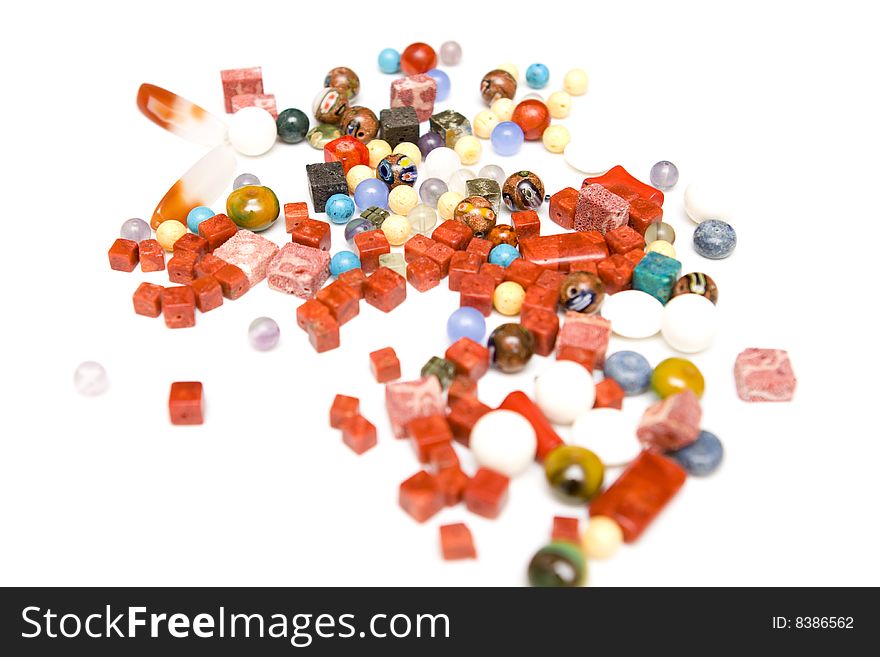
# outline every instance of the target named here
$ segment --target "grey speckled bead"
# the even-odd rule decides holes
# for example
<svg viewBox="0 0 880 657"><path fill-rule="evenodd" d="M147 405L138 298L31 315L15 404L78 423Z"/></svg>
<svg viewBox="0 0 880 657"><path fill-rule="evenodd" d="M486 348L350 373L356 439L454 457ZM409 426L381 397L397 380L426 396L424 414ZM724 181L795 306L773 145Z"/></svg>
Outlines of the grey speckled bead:
<svg viewBox="0 0 880 657"><path fill-rule="evenodd" d="M120 237L124 239L140 242L151 238L151 229L149 224L144 220L137 218L133 218L125 221L122 225L120 231Z"/></svg>
<svg viewBox="0 0 880 657"><path fill-rule="evenodd" d="M691 476L706 476L712 474L719 466L723 458L723 446L720 440L713 434L707 431L701 431L695 442L679 450L667 453L667 456L679 463Z"/></svg>
<svg viewBox="0 0 880 657"><path fill-rule="evenodd" d="M665 191L675 186L679 178L679 173L677 167L671 162L663 160L658 162L652 166L650 173L650 181L653 186L661 190Z"/></svg>
<svg viewBox="0 0 880 657"><path fill-rule="evenodd" d="M712 259L722 259L728 257L735 249L737 242L736 232L730 224L719 220L709 219L701 223L696 229L693 237L695 251L704 257Z"/></svg>
<svg viewBox="0 0 880 657"><path fill-rule="evenodd" d="M244 186L253 185L260 185L260 181L258 177L253 174L248 173L244 173L236 177L233 183L233 189L236 190Z"/></svg>
<svg viewBox="0 0 880 657"><path fill-rule="evenodd" d="M637 352L629 351L621 351L608 356L605 361L604 370L605 376L614 380L618 383L627 395L634 395L642 393L649 388L653 370L646 358Z"/></svg>
<svg viewBox="0 0 880 657"><path fill-rule="evenodd" d="M419 196L423 203L433 208L437 207L440 196L448 191L448 184L439 178L428 178L421 183L419 190Z"/></svg>

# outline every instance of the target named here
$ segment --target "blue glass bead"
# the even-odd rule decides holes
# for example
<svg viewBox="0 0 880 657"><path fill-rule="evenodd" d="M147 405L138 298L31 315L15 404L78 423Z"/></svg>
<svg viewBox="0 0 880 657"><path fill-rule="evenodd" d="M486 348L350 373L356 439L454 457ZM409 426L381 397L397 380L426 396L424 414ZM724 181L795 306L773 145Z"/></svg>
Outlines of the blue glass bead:
<svg viewBox="0 0 880 657"><path fill-rule="evenodd" d="M441 70L437 69L431 69L426 74L436 81L436 101L440 102L444 101L449 97L451 89L451 82L449 76Z"/></svg>
<svg viewBox="0 0 880 657"><path fill-rule="evenodd" d="M387 208L389 193L389 188L384 182L376 178L369 178L359 183L354 192L354 200L357 206L360 210L364 210L372 206L376 206L382 208Z"/></svg>
<svg viewBox="0 0 880 657"><path fill-rule="evenodd" d="M520 257L519 251L511 245L502 243L492 248L489 254L489 262L506 268L515 260Z"/></svg>
<svg viewBox="0 0 880 657"><path fill-rule="evenodd" d="M732 226L724 221L709 219L699 224L694 233L694 247L698 254L711 259L722 259L728 257L736 247L737 241L736 233Z"/></svg>
<svg viewBox="0 0 880 657"><path fill-rule="evenodd" d="M508 121L498 123L491 133L491 142L496 153L503 156L510 156L516 154L521 148L524 141L524 134L522 128L515 123Z"/></svg>
<svg viewBox="0 0 880 657"><path fill-rule="evenodd" d="M680 275L681 269L681 263L674 259L655 252L649 252L641 260L633 271L632 288L649 294L657 299L665 305L670 298L672 290Z"/></svg>
<svg viewBox="0 0 880 657"><path fill-rule="evenodd" d="M399 72L400 68L400 53L394 49L390 48L385 48L378 54L378 65L381 72L388 74L394 74Z"/></svg>
<svg viewBox="0 0 880 657"><path fill-rule="evenodd" d="M420 137L418 141L418 146L424 159L430 152L439 147L445 146L445 139L438 133L430 131Z"/></svg>
<svg viewBox="0 0 880 657"><path fill-rule="evenodd" d="M663 160L658 162L653 165L650 171L650 180L652 185L658 189L665 191L675 186L679 178L679 173L677 167L671 162Z"/></svg>
<svg viewBox="0 0 880 657"><path fill-rule="evenodd" d="M361 267L361 262L358 256L351 251L340 251L331 257L330 266L330 272L335 278L347 271Z"/></svg>
<svg viewBox="0 0 880 657"><path fill-rule="evenodd" d="M375 226L368 220L362 217L357 217L350 220L346 225L344 231L344 237L349 246L352 246L354 242L354 238L357 234L375 229Z"/></svg>
<svg viewBox="0 0 880 657"><path fill-rule="evenodd" d="M259 186L261 184L259 179L256 175L249 173L243 173L236 177L233 183L233 190L236 190L244 186L255 185Z"/></svg>
<svg viewBox="0 0 880 657"><path fill-rule="evenodd" d="M450 341L454 342L463 337L466 337L478 343L482 343L486 332L486 324L485 319L480 311L472 307L465 306L457 309L450 316L447 322L447 333Z"/></svg>
<svg viewBox="0 0 880 657"><path fill-rule="evenodd" d="M637 352L629 351L621 351L608 356L605 361L604 370L605 376L617 382L627 395L634 395L642 393L649 388L653 370L646 358Z"/></svg>
<svg viewBox="0 0 880 657"><path fill-rule="evenodd" d="M188 229L192 232L198 234L198 227L201 222L212 217L216 214L209 208L205 206L197 206L188 213L186 221Z"/></svg>
<svg viewBox="0 0 880 657"><path fill-rule="evenodd" d="M525 74L527 86L536 89L544 88L548 83L550 74L549 70L544 64L536 63L528 67Z"/></svg>
<svg viewBox="0 0 880 657"><path fill-rule="evenodd" d="M720 464L723 459L723 446L720 440L713 433L706 431L701 431L695 442L677 451L668 452L666 455L674 460L686 470L691 476L706 476L712 474Z"/></svg>
<svg viewBox="0 0 880 657"><path fill-rule="evenodd" d="M351 197L346 194L333 194L327 201L325 205L325 211L332 223L337 224L345 224L353 215L355 211L355 204Z"/></svg>

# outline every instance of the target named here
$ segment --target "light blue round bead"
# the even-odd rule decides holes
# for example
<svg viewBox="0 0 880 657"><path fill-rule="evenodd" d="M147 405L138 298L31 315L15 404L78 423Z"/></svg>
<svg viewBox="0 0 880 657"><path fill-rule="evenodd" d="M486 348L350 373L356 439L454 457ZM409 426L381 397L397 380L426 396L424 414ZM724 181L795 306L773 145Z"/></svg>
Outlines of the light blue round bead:
<svg viewBox="0 0 880 657"><path fill-rule="evenodd" d="M640 354L632 351L621 351L608 356L605 361L604 370L605 376L617 382L627 395L633 395L642 393L650 387L651 376L653 370L646 358Z"/></svg>
<svg viewBox="0 0 880 657"><path fill-rule="evenodd" d="M188 227L191 232L198 234L198 227L201 222L212 217L216 214L209 208L205 206L197 206L188 213L186 222Z"/></svg>
<svg viewBox="0 0 880 657"><path fill-rule="evenodd" d="M538 63L534 63L527 68L525 75L527 85L532 88L537 89L544 88L548 83L550 74L548 69L544 64Z"/></svg>
<svg viewBox="0 0 880 657"><path fill-rule="evenodd" d="M722 259L728 257L736 247L737 241L736 233L731 225L723 221L711 219L702 222L696 229L693 237L694 247L698 254L710 259Z"/></svg>
<svg viewBox="0 0 880 657"><path fill-rule="evenodd" d="M362 211L370 207L375 206L382 208L387 208L389 192L388 186L382 181L376 178L369 178L359 183L354 192L354 200L358 208Z"/></svg>
<svg viewBox="0 0 880 657"><path fill-rule="evenodd" d="M454 342L463 337L466 337L478 343L482 343L486 332L486 324L485 319L480 311L472 307L465 306L457 309L450 316L447 322L447 333L450 340Z"/></svg>
<svg viewBox="0 0 880 657"><path fill-rule="evenodd" d="M351 197L345 194L333 194L327 201L325 205L325 211L332 223L337 224L345 224L353 215L355 211L355 204Z"/></svg>
<svg viewBox="0 0 880 657"><path fill-rule="evenodd" d="M344 237L349 246L353 246L355 236L360 233L372 230L375 228L370 221L362 217L357 217L350 220L346 225L344 231Z"/></svg>
<svg viewBox="0 0 880 657"><path fill-rule="evenodd" d="M498 123L491 133L491 142L496 153L503 156L510 156L516 154L522 147L524 140L524 135L523 131L517 124L510 121L507 121Z"/></svg>
<svg viewBox="0 0 880 657"><path fill-rule="evenodd" d="M519 251L514 247L508 244L500 244L491 249L488 259L490 263L500 265L506 268L515 260L520 257Z"/></svg>
<svg viewBox="0 0 880 657"><path fill-rule="evenodd" d="M444 101L449 97L451 89L451 82L449 76L444 71L437 69L432 69L427 72L427 75L433 78L436 82L436 102Z"/></svg>
<svg viewBox="0 0 880 657"><path fill-rule="evenodd" d="M335 278L341 274L352 269L361 268L361 263L359 257L351 251L341 251L332 256L330 263L330 272Z"/></svg>
<svg viewBox="0 0 880 657"><path fill-rule="evenodd" d="M400 53L394 49L390 48L385 48L379 53L378 60L378 65L381 72L388 74L394 74L400 71Z"/></svg>
<svg viewBox="0 0 880 657"><path fill-rule="evenodd" d="M673 459L687 471L691 476L706 476L712 474L722 462L724 450L721 442L713 433L706 431L701 431L695 442L677 451L668 452L667 456Z"/></svg>

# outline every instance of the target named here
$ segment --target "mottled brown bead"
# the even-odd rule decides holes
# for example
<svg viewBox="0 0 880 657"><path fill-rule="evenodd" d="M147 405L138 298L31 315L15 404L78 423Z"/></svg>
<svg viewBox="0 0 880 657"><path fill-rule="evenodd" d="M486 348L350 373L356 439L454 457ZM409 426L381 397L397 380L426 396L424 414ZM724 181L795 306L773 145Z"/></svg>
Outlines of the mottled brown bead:
<svg viewBox="0 0 880 657"><path fill-rule="evenodd" d="M559 294L560 303L568 310L586 314L591 314L598 310L605 296L605 284L598 276L586 271L576 271L567 275L560 285Z"/></svg>
<svg viewBox="0 0 880 657"><path fill-rule="evenodd" d="M493 365L503 372L508 373L515 373L524 369L528 363L534 352L534 339L530 331L516 323L507 323L498 326L489 336L487 345L490 352L490 358Z"/></svg>
<svg viewBox="0 0 880 657"><path fill-rule="evenodd" d="M324 87L334 87L345 92L348 98L352 98L356 96L360 89L360 83L359 78L353 70L347 67L335 67L329 71L324 80Z"/></svg>
<svg viewBox="0 0 880 657"><path fill-rule="evenodd" d="M476 236L481 237L487 234L491 229L495 227L496 218L496 214L490 202L483 197L477 196L471 196L464 199L459 203L454 212L454 219L466 225L471 228Z"/></svg>
<svg viewBox="0 0 880 657"><path fill-rule="evenodd" d="M505 224L499 224L490 230L487 236L488 241L492 243L493 247L502 244L507 244L514 247L518 246L517 232L511 225Z"/></svg>
<svg viewBox="0 0 880 657"><path fill-rule="evenodd" d="M376 138L379 130L379 123L378 119L373 111L366 107L360 106L352 106L342 116L340 124L343 134L351 136L365 144Z"/></svg>
<svg viewBox="0 0 880 657"><path fill-rule="evenodd" d="M487 73L482 80L480 86L481 95L488 106L500 98L513 99L517 88L517 82L513 76L506 71L500 69L496 69Z"/></svg>
<svg viewBox="0 0 880 657"><path fill-rule="evenodd" d="M672 291L671 298L685 294L697 294L708 298L713 304L717 304L719 294L718 289L713 279L704 273L694 272L682 276L676 283Z"/></svg>
<svg viewBox="0 0 880 657"><path fill-rule="evenodd" d="M511 212L531 210L537 210L544 201L545 187L540 178L532 172L524 170L512 174L506 179L502 188L502 197L505 205Z"/></svg>

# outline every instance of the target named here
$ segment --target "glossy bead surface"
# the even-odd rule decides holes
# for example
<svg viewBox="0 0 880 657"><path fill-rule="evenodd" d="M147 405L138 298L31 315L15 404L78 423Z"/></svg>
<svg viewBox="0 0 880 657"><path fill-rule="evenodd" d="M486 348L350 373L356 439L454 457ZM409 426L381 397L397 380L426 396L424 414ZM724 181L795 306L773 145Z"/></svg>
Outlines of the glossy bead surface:
<svg viewBox="0 0 880 657"><path fill-rule="evenodd" d="M538 209L544 201L545 189L543 181L533 172L523 170L511 174L505 181L502 187L502 196L505 206L512 212Z"/></svg>
<svg viewBox="0 0 880 657"><path fill-rule="evenodd" d="M645 253L655 252L670 258L676 258L676 250L672 244L664 240L656 240L647 244L644 249Z"/></svg>
<svg viewBox="0 0 880 657"><path fill-rule="evenodd" d="M358 75L351 69L347 67L341 66L330 70L325 77L323 85L325 88L332 87L344 91L349 99L353 98L359 93L360 87L360 81Z"/></svg>
<svg viewBox="0 0 880 657"><path fill-rule="evenodd" d="M277 135L280 140L289 144L295 144L304 140L309 130L310 121L307 115L297 108L288 108L279 113L276 122Z"/></svg>
<svg viewBox="0 0 880 657"><path fill-rule="evenodd" d="M500 121L499 117L489 109L479 112L474 118L472 125L474 135L482 139L486 139L490 138L492 132Z"/></svg>
<svg viewBox="0 0 880 657"><path fill-rule="evenodd" d="M437 209L441 219L446 220L453 219L455 210L463 198L463 195L457 192L447 191L446 193L442 194L438 201Z"/></svg>
<svg viewBox="0 0 880 657"><path fill-rule="evenodd" d="M588 86L588 76L585 70L579 68L568 71L565 76L563 85L566 92L573 96L579 96L586 93Z"/></svg>
<svg viewBox="0 0 880 657"><path fill-rule="evenodd" d="M695 442L681 449L669 452L665 455L675 461L691 475L700 477L712 474L722 462L724 452L722 443L713 433L702 430Z"/></svg>
<svg viewBox="0 0 880 657"><path fill-rule="evenodd" d="M537 587L575 587L582 586L586 580L586 561L579 547L566 541L555 541L542 548L534 555L529 564L527 572L530 586Z"/></svg>
<svg viewBox="0 0 880 657"><path fill-rule="evenodd" d="M427 75L435 80L436 84L436 102L442 102L448 99L451 89L451 82L449 76L444 71L434 68L428 71L427 70Z"/></svg>
<svg viewBox="0 0 880 657"><path fill-rule="evenodd" d="M493 294L493 307L501 314L507 316L514 316L520 313L525 296L525 291L520 284L512 281L506 281L496 287Z"/></svg>
<svg viewBox="0 0 880 657"><path fill-rule="evenodd" d="M493 410L478 419L471 431L468 445L478 465L489 468L511 478L523 473L534 462L537 445L535 430L527 419L513 410Z"/></svg>
<svg viewBox="0 0 880 657"><path fill-rule="evenodd" d="M651 295L638 290L625 290L612 295L606 296L601 309L602 316L610 321L613 332L623 337L639 339L652 336L660 331L663 310L664 306L660 301Z"/></svg>
<svg viewBox="0 0 880 657"><path fill-rule="evenodd" d="M120 237L123 239L139 242L150 238L152 234L150 226L145 220L138 218L132 218L124 221L120 229ZM201 208L197 207L190 211L190 215Z"/></svg>
<svg viewBox="0 0 880 657"><path fill-rule="evenodd" d="M495 367L504 373L515 373L524 369L534 353L534 339L531 333L519 324L515 323L500 324L490 335L487 342L490 353L490 360Z"/></svg>
<svg viewBox="0 0 880 657"><path fill-rule="evenodd" d="M512 121L503 121L494 128L491 134L491 140L493 148L498 155L505 156L512 156L519 152L523 144L525 139L523 131L521 127Z"/></svg>
<svg viewBox="0 0 880 657"><path fill-rule="evenodd" d="M441 134L431 131L429 131L420 137L418 141L418 146L423 158L426 158L430 152L437 148L445 147L445 140Z"/></svg>
<svg viewBox="0 0 880 657"><path fill-rule="evenodd" d="M726 222L714 219L709 219L702 222L694 231L693 242L695 251L701 256L711 259L722 259L731 255L735 248L737 243L736 233L732 226Z"/></svg>
<svg viewBox="0 0 880 657"><path fill-rule="evenodd" d="M359 106L351 106L345 111L340 120L340 128L343 134L353 137L362 143L366 144L375 139L379 131L379 121L374 112L367 107Z"/></svg>
<svg viewBox="0 0 880 657"><path fill-rule="evenodd" d="M679 173L677 167L671 162L665 160L657 162L653 165L650 171L650 179L651 185L663 191L673 188L678 181L679 177Z"/></svg>
<svg viewBox="0 0 880 657"><path fill-rule="evenodd" d="M322 150L330 142L342 136L342 132L339 126L325 123L322 123L310 129L306 136L306 139L310 146L318 150Z"/></svg>
<svg viewBox="0 0 880 657"><path fill-rule="evenodd" d="M403 185L411 186L415 184L418 176L417 164L406 155L399 153L393 153L388 155L379 162L376 171L376 177L385 183L389 188L393 188Z"/></svg>
<svg viewBox="0 0 880 657"><path fill-rule="evenodd" d="M702 397L705 387L704 377L695 364L685 358L667 358L658 364L651 375L650 384L655 393L661 398L665 398L681 392L687 389L692 391L698 398Z"/></svg>
<svg viewBox="0 0 880 657"><path fill-rule="evenodd" d="M365 180L359 184L355 190L354 199L357 208L364 210L372 206L376 206L382 208L387 208L388 202L389 188L384 182L375 178Z"/></svg>
<svg viewBox="0 0 880 657"><path fill-rule="evenodd" d="M424 174L428 177L435 177L445 181L449 180L452 174L461 168L461 161L459 156L453 149L443 146L434 149L425 157L424 164Z"/></svg>
<svg viewBox="0 0 880 657"><path fill-rule="evenodd" d="M264 230L271 226L280 214L280 207L278 199L274 192L268 187L252 185L243 187L234 191L228 196L226 204L226 214L238 226L255 232Z"/></svg>
<svg viewBox="0 0 880 657"><path fill-rule="evenodd" d="M201 222L216 215L211 209L205 206L198 206L189 211L186 220L187 226L191 232L198 234L198 227ZM146 237L149 238L149 232Z"/></svg>
<svg viewBox="0 0 880 657"><path fill-rule="evenodd" d="M552 118L561 119L569 117L572 107L572 100L570 94L565 91L555 91L547 99L546 103L549 111Z"/></svg>
<svg viewBox="0 0 880 657"><path fill-rule="evenodd" d="M563 153L570 142L570 134L567 128L562 125L551 125L544 130L542 137L542 143L547 150L552 153Z"/></svg>
<svg viewBox="0 0 880 657"><path fill-rule="evenodd" d="M156 230L156 239L165 251L172 252L174 243L180 238L187 233L187 227L181 222L174 220L168 220L162 222Z"/></svg>
<svg viewBox="0 0 880 657"><path fill-rule="evenodd" d="M647 359L639 353L631 351L620 351L607 356L604 367L605 376L617 382L627 395L634 395L642 393L650 387L652 379L652 369Z"/></svg>
<svg viewBox="0 0 880 657"><path fill-rule="evenodd" d="M329 267L332 276L337 277L344 272L362 267L359 257L353 251L340 251L332 256Z"/></svg>
<svg viewBox="0 0 880 657"><path fill-rule="evenodd" d="M550 75L549 69L544 64L538 63L533 63L526 70L525 77L527 85L532 88L537 89L542 89L548 84Z"/></svg>
<svg viewBox="0 0 880 657"><path fill-rule="evenodd" d="M452 312L447 321L447 335L452 343L464 337L466 337L478 343L482 343L486 332L486 325L485 318L479 310L468 306L464 306L459 308Z"/></svg>
<svg viewBox="0 0 880 657"><path fill-rule="evenodd" d="M445 41L440 48L440 60L445 65L454 66L460 63L462 55L462 47L455 41Z"/></svg>
<svg viewBox="0 0 880 657"><path fill-rule="evenodd" d="M476 178L476 174L471 169L463 168L454 172L447 181L449 191L453 191L466 196L467 184L466 186L467 181Z"/></svg>
<svg viewBox="0 0 880 657"><path fill-rule="evenodd" d="M466 135L459 138L455 143L454 150L459 156L461 163L465 165L470 165L478 162L482 153L482 145L478 138L472 135Z"/></svg>
<svg viewBox="0 0 880 657"><path fill-rule="evenodd" d="M399 52L391 48L385 48L378 54L378 65L381 72L387 74L394 74L399 72L400 68L400 61L401 57Z"/></svg>
<svg viewBox="0 0 880 657"><path fill-rule="evenodd" d="M109 381L105 368L99 363L92 361L87 361L80 364L74 372L74 384L77 392L85 396L97 396L105 392L109 385Z"/></svg>
<svg viewBox="0 0 880 657"><path fill-rule="evenodd" d="M396 214L405 216L419 204L419 197L414 188L406 185L402 185L391 190L388 200L388 207L391 212Z"/></svg>
<svg viewBox="0 0 880 657"><path fill-rule="evenodd" d="M498 118L500 122L510 121L516 104L511 98L499 98L491 104L490 109Z"/></svg>
<svg viewBox="0 0 880 657"><path fill-rule="evenodd" d="M664 339L672 348L684 353L696 353L709 347L714 339L718 329L717 307L708 299L699 295L686 294L673 298L665 305L661 322L661 333Z"/></svg>
<svg viewBox="0 0 880 657"><path fill-rule="evenodd" d="M332 223L337 224L344 224L348 222L354 214L355 208L355 204L350 196L343 194L333 194L327 201L325 205L325 211Z"/></svg>
<svg viewBox="0 0 880 657"><path fill-rule="evenodd" d="M454 219L470 227L473 231L475 236L479 237L483 236L496 225L496 215L490 202L482 196L470 196L462 200L455 209L454 214Z"/></svg>
<svg viewBox="0 0 880 657"><path fill-rule="evenodd" d="M500 244L507 244L516 247L518 243L517 235L515 230L510 224L499 224L490 230L486 237L491 242L493 246L497 246Z"/></svg>
<svg viewBox="0 0 880 657"><path fill-rule="evenodd" d="M575 445L562 445L549 453L544 460L545 476L553 492L566 502L577 503L591 500L598 494L604 480L604 466L596 454L589 450Z"/></svg>
<svg viewBox="0 0 880 657"><path fill-rule="evenodd" d="M240 153L250 156L258 156L268 151L276 141L277 135L277 128L275 120L270 113L260 107L244 107L233 114L229 121L228 136L229 141L233 148Z"/></svg>
<svg viewBox="0 0 880 657"><path fill-rule="evenodd" d="M344 237L349 246L352 246L354 238L357 234L375 229L375 226L367 219L361 217L357 217L350 220L346 225L344 231Z"/></svg>
<svg viewBox="0 0 880 657"><path fill-rule="evenodd" d="M590 518L582 538L582 543L585 554L589 559L601 560L611 558L623 543L623 531L616 521L606 516L595 516Z"/></svg>
<svg viewBox="0 0 880 657"><path fill-rule="evenodd" d="M481 168L478 173L478 177L494 180L501 185L505 181L506 177L503 169L499 165L490 164Z"/></svg>
<svg viewBox="0 0 880 657"><path fill-rule="evenodd" d="M237 176L233 182L233 190L237 190L241 187L249 185L260 185L260 180L256 175L249 173L243 173Z"/></svg>
<svg viewBox="0 0 880 657"><path fill-rule="evenodd" d="M549 110L545 104L541 101L536 99L528 99L520 102L515 108L512 115L511 120L521 128L523 132L525 140L533 141L541 139L544 131L550 124L551 119Z"/></svg>
<svg viewBox="0 0 880 657"><path fill-rule="evenodd" d="M411 233L416 234L429 235L438 222L438 215L436 210L428 205L424 204L418 204L408 212L406 216L411 228Z"/></svg>
<svg viewBox="0 0 880 657"><path fill-rule="evenodd" d="M675 297L684 294L697 294L708 298L713 304L717 304L719 294L717 286L712 278L705 274L700 272L693 272L684 275L677 281L673 288L671 297Z"/></svg>
<svg viewBox="0 0 880 657"><path fill-rule="evenodd" d="M248 338L250 343L253 348L259 351L266 351L275 347L279 341L280 335L280 329L277 323L273 319L266 317L260 317L252 321L248 329Z"/></svg>
<svg viewBox="0 0 880 657"><path fill-rule="evenodd" d="M570 272L563 280L559 289L559 302L567 310L588 314L595 313L602 304L605 297L605 284L598 276L586 271Z"/></svg>
<svg viewBox="0 0 880 657"><path fill-rule="evenodd" d="M427 205L433 208L437 207L440 197L448 191L448 184L439 178L428 178L421 183L419 190L420 199Z"/></svg>
<svg viewBox="0 0 880 657"><path fill-rule="evenodd" d="M535 380L535 401L549 421L556 424L569 425L579 416L592 408L595 398L595 385L591 373L580 364L572 361L563 360L550 363Z"/></svg>
<svg viewBox="0 0 880 657"><path fill-rule="evenodd" d="M401 54L400 65L401 71L408 76L425 73L430 70L436 67L437 61L436 53L432 47L424 43L419 42L408 45Z"/></svg>
<svg viewBox="0 0 880 657"><path fill-rule="evenodd" d="M314 99L312 107L314 116L319 123L334 125L338 126L341 122L342 117L348 109L348 97L345 91L333 87L329 87L321 90Z"/></svg>
<svg viewBox="0 0 880 657"><path fill-rule="evenodd" d="M405 243L410 236L411 227L406 217L398 214L390 214L382 224L381 229L389 243L393 246L399 246Z"/></svg>
<svg viewBox="0 0 880 657"><path fill-rule="evenodd" d="M374 172L368 165L360 164L350 168L346 174L346 180L350 194L351 192L352 194L359 184L365 180L375 177Z"/></svg>
<svg viewBox="0 0 880 657"><path fill-rule="evenodd" d="M519 251L514 247L508 244L500 244L492 248L488 259L489 263L499 265L506 268L515 260L520 257Z"/></svg>
<svg viewBox="0 0 880 657"><path fill-rule="evenodd" d="M675 240L675 232L671 225L662 222L657 223L652 223L646 230L644 236L646 244L649 244L659 240L674 244Z"/></svg>
<svg viewBox="0 0 880 657"><path fill-rule="evenodd" d="M514 76L502 69L494 69L485 75L480 84L480 91L483 99L487 105L490 105L500 98L514 99L517 87L517 82Z"/></svg>

